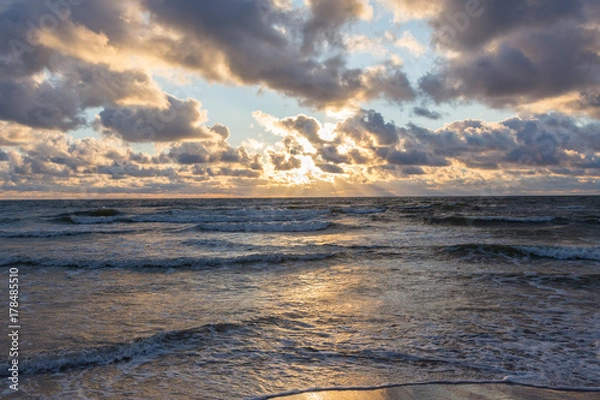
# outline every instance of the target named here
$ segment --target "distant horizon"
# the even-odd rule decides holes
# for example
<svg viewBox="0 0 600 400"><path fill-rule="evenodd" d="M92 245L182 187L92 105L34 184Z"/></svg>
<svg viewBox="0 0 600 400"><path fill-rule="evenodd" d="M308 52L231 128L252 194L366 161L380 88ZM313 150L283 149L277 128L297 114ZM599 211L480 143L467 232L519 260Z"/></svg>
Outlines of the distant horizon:
<svg viewBox="0 0 600 400"><path fill-rule="evenodd" d="M199 197L195 196L183 197L163 197L159 196L149 197L110 197L76 198L72 197L60 198L0 198L0 202L17 201L110 201L133 200L139 201L164 200L286 200L295 199L299 200L308 199L379 199L394 199L392 198L403 199L444 198L502 198L521 197L536 198L559 197L600 197L600 193L594 194L519 194L497 195L454 195L450 194L444 195L440 194L424 195L417 195L361 196L330 196L278 197L274 196L256 197Z"/></svg>

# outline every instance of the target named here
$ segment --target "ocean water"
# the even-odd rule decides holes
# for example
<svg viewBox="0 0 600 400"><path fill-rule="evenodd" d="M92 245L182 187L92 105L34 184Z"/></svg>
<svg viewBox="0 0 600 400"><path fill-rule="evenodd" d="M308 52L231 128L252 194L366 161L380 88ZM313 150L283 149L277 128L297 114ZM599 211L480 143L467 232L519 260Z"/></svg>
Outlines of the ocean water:
<svg viewBox="0 0 600 400"><path fill-rule="evenodd" d="M0 263L5 283L11 268L19 269L19 396L30 398L172 398L231 399L256 398L294 390L436 381L506 381L557 388L600 388L600 197L498 197L492 198L416 198L52 201L0 201ZM1 395L10 397L8 361L0 365ZM1 284L3 298L8 299L7 284ZM3 349L11 346L4 333Z"/></svg>

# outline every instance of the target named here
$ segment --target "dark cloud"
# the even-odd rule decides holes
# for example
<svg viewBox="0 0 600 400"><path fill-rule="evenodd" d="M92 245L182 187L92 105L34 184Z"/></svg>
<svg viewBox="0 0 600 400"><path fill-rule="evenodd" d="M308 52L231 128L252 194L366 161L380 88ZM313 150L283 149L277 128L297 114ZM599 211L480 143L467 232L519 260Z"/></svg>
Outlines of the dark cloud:
<svg viewBox="0 0 600 400"><path fill-rule="evenodd" d="M280 154L273 152L269 153L270 160L274 167L276 171L288 171L302 167L301 166L301 162L298 158L284 154Z"/></svg>
<svg viewBox="0 0 600 400"><path fill-rule="evenodd" d="M61 87L57 88L48 82L37 83L31 79L15 80L4 80L0 76L0 119L14 122L33 127L69 130L83 125L85 121L80 115L79 103L76 94Z"/></svg>
<svg viewBox="0 0 600 400"><path fill-rule="evenodd" d="M203 167L197 165L193 167L193 174L195 175L211 177L224 176L234 177L249 178L258 178L262 175L260 172L246 169L237 169L226 167L221 168Z"/></svg>
<svg viewBox="0 0 600 400"><path fill-rule="evenodd" d="M435 131L412 124L401 127L392 122L386 122L382 115L372 110L362 110L355 115L338 124L330 141L324 141L319 137L314 141L315 132L295 129L296 122L305 121L307 116L290 117L285 120L292 136L286 137L282 143L286 144L286 154L300 154L313 157L316 165L336 165L340 167L356 165L368 166L437 167L449 166L454 160L472 169L491 170L524 169L532 167L594 169L599 165L600 123L582 124L568 116L555 113L509 119L493 124L477 120L457 121ZM300 135L309 140L317 154L306 151L293 136ZM289 166L290 158L284 153L278 155L274 163ZM340 144L346 146L350 139L357 148L340 153ZM402 168L404 175L409 171L418 172L418 168Z"/></svg>
<svg viewBox="0 0 600 400"><path fill-rule="evenodd" d="M173 145L168 152L167 156L170 161L183 165L206 164L214 164L221 163L242 165L252 170L262 170L262 165L258 157L249 155L243 147L233 148L226 142L223 141L219 142L209 142L205 143L199 142L186 142Z"/></svg>
<svg viewBox="0 0 600 400"><path fill-rule="evenodd" d="M113 106L124 100L131 100L143 103L157 103L164 102L164 96L145 73L134 70L121 72L111 71L106 64L89 64L67 57L58 60L48 60L46 70L49 75L42 80L34 75L17 77L12 74L0 76L0 120L13 121L26 126L49 129L57 129L65 131L77 128L86 123L83 113L88 107ZM10 70L19 70L21 63L13 62ZM28 64L25 59L22 64Z"/></svg>
<svg viewBox="0 0 600 400"><path fill-rule="evenodd" d="M420 107L414 107L412 110L413 114L422 117L433 120L438 120L442 118L442 114L438 112L430 110L426 108Z"/></svg>
<svg viewBox="0 0 600 400"><path fill-rule="evenodd" d="M585 113L600 119L600 107L595 104L593 94L600 89L600 31L593 16L600 12L600 3L594 0L582 0L566 1L559 0L537 1L522 0L494 1L481 1L480 11L469 16L466 10L470 1L462 0L444 0L439 12L430 22L434 30L434 41L441 47L458 53L456 57L446 60L438 70L423 76L419 83L421 90L440 102L456 99L483 102L494 107L517 107L544 101L546 109L563 109L567 111ZM561 96L579 93L581 101L561 99Z"/></svg>
<svg viewBox="0 0 600 400"><path fill-rule="evenodd" d="M406 167L402 168L402 174L407 175L423 175L426 173L425 172L421 167L413 166L408 166L410 167Z"/></svg>
<svg viewBox="0 0 600 400"><path fill-rule="evenodd" d="M490 125L475 121L466 121L452 124L434 133L438 136L454 137L440 148L439 153L451 154L455 158L473 168L492 169L531 166L554 166L573 167L581 164L585 160L589 168L593 168L593 163L597 158L595 154L598 144L597 133L600 128L599 123L579 124L573 119L564 115L555 113L539 115L529 118L512 118L495 125ZM427 139L428 144L438 147L441 143Z"/></svg>
<svg viewBox="0 0 600 400"><path fill-rule="evenodd" d="M333 164L318 164L317 167L321 169L324 172L332 174L341 174L345 173L344 169L341 167L337 165Z"/></svg>
<svg viewBox="0 0 600 400"><path fill-rule="evenodd" d="M62 77L64 82L64 89L77 94L80 108L84 109L94 107L109 107L126 100L134 101L138 103L160 103L165 101L165 96L147 74L138 70L112 71L107 64L90 64L75 60L69 60L59 63L55 61L53 66Z"/></svg>
<svg viewBox="0 0 600 400"><path fill-rule="evenodd" d="M436 156L434 154L423 151L417 150L400 151L395 149L385 148L379 149L378 155L388 163L392 165L398 165L402 166L406 165L419 166L445 166L450 165L448 161L442 157Z"/></svg>
<svg viewBox="0 0 600 400"><path fill-rule="evenodd" d="M280 122L281 125L288 130L292 130L307 138L311 143L320 143L324 142L320 137L318 133L321 128L320 124L316 119L303 115L299 115L295 117L289 117L282 120Z"/></svg>
<svg viewBox="0 0 600 400"><path fill-rule="evenodd" d="M441 0L439 13L430 22L435 31L434 40L444 46L462 50L466 49L479 50L482 46L499 37L504 37L525 27L537 29L545 29L563 22L581 23L586 21L586 3L590 0L545 0L541 1L521 0Z"/></svg>
<svg viewBox="0 0 600 400"><path fill-rule="evenodd" d="M200 168L210 169L214 172L209 176L228 176L242 179L261 177L263 168L260 157L248 154L244 148L233 148L223 140L215 142L188 142L176 144L164 152L156 156L135 152L124 143L109 139L86 138L72 141L68 140L66 134L53 132L38 138L33 142L19 147L8 154L0 149L0 161L9 161L0 172L0 181L22 184L28 182L44 182L48 185L55 183L63 185L76 185L83 181L103 182L106 176L113 180L137 179L136 186L164 179L184 181L194 174L194 170Z"/></svg>
<svg viewBox="0 0 600 400"><path fill-rule="evenodd" d="M368 12L367 7L364 2L357 0L310 0L311 16L305 23L302 29L303 36L302 53L314 53L316 48L321 43L328 43L339 46L342 42L340 29L345 25L357 19Z"/></svg>
<svg viewBox="0 0 600 400"><path fill-rule="evenodd" d="M168 108L162 109L155 107L142 107L138 106L105 108L99 115L101 127L108 129L107 133L115 133L124 140L130 142L172 142L184 139L210 139L216 137L228 136L229 132L227 128L220 124L210 128L199 125L205 118L198 101L190 99L184 101L168 96Z"/></svg>
<svg viewBox="0 0 600 400"><path fill-rule="evenodd" d="M130 162L114 162L110 165L99 166L88 170L85 172L90 173L104 175L110 175L111 179L120 180L118 179L137 178L157 178L164 177L173 178L177 177L176 171L172 168L166 168L146 167Z"/></svg>
<svg viewBox="0 0 600 400"><path fill-rule="evenodd" d="M211 80L266 86L314 107L343 107L348 104L378 98L399 102L414 98L415 93L403 72L390 64L370 69L348 68L343 47L338 39L349 24L367 12L365 3L358 0L312 1L308 9L284 10L268 0L191 1L187 0L124 2L113 0L87 0L81 3L25 1L6 1L0 9L0 91L5 94L0 100L0 119L34 127L67 131L85 125L85 109L104 106L103 121L117 129L126 140L139 141L139 130L134 131L132 118L146 119L152 107L159 108L165 104L165 97L147 74L135 69L114 69L100 60L107 60L106 54L100 54L98 63L90 60L89 47L102 52L112 46L112 51L153 58L195 70ZM204 128L193 131L182 119L176 127L179 133L162 129L151 126L140 135L149 138L154 134L158 141L209 135ZM329 45L326 57L321 57L315 49L323 44ZM157 27L181 36L175 40L172 35L155 32ZM217 125L213 132L225 137L230 134ZM40 39L52 37L53 45ZM135 110L122 104L137 104Z"/></svg>
<svg viewBox="0 0 600 400"><path fill-rule="evenodd" d="M78 128L86 123L84 113L86 109L93 107L115 106L124 101L155 104L164 103L164 96L158 87L147 74L135 69L116 71L104 63L90 63L47 47L41 39L45 36L53 36L68 46L77 27L70 18L76 15L97 12L99 17L103 17L92 0L76 6L77 2L57 1L42 2L30 1L7 1L0 10L0 112L0 120L13 121L26 126L47 129L69 130ZM92 22L96 16L79 21ZM120 21L119 14L113 12L112 16Z"/></svg>
<svg viewBox="0 0 600 400"><path fill-rule="evenodd" d="M186 0L163 1L159 0L145 0L144 5L152 14L153 22L166 26L179 32L185 36L184 40L164 44L168 39L162 38L163 45L155 47L164 50L159 56L170 62L197 70L209 79L242 81L246 84L263 84L286 95L297 98L304 104L320 108L329 106L340 107L351 101L384 98L393 101L404 101L414 98L415 94L403 72L395 66L374 70L352 69L347 67L341 50L330 52L331 56L322 60L310 54L315 43L336 36L342 25L353 19L361 6L355 0L317 1L312 2L315 11L325 10L326 14L341 12L331 19L313 13L308 20L299 19L297 10L285 12L265 0L224 0L216 2L211 0L194 1ZM283 27L285 33L276 28Z"/></svg>
<svg viewBox="0 0 600 400"><path fill-rule="evenodd" d="M321 158L325 161L330 162L337 164L342 163L351 163L352 161L351 155L340 154L338 148L334 145L327 145L319 149L319 154Z"/></svg>
<svg viewBox="0 0 600 400"><path fill-rule="evenodd" d="M103 0L79 0L73 3L80 3L82 4L70 7L70 19L76 24L84 26L95 33L107 35L111 43L123 43L131 40L132 28L132 21L126 17L128 9L136 4L136 2Z"/></svg>
<svg viewBox="0 0 600 400"><path fill-rule="evenodd" d="M343 122L339 128L348 135L360 141L373 142L380 146L391 145L395 144L398 140L398 127L393 123L389 122L385 123L383 116L379 113L373 110L361 110L352 117Z"/></svg>

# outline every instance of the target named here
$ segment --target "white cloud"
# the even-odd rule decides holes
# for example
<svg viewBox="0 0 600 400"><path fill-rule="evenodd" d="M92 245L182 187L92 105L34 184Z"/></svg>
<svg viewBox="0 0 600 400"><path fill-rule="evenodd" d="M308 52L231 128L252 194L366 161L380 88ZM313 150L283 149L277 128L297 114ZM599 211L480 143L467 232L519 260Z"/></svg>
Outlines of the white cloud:
<svg viewBox="0 0 600 400"><path fill-rule="evenodd" d="M418 57L423 56L426 52L426 48L413 36L411 32L407 31L404 31L402 36L399 39L395 40L394 44L396 47L405 49L409 51L414 55Z"/></svg>

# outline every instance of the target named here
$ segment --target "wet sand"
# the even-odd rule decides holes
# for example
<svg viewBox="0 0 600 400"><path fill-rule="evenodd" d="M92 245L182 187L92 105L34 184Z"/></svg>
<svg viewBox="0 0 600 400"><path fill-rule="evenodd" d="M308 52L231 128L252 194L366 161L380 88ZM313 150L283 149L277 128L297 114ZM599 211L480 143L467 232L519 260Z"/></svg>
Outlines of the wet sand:
<svg viewBox="0 0 600 400"><path fill-rule="evenodd" d="M544 389L513 384L498 383L500 384L430 384L408 385L371 390L331 390L310 392L278 397L276 399L285 400L391 400L420 400L425 399L448 400L583 400L600 400L600 391L571 391Z"/></svg>

